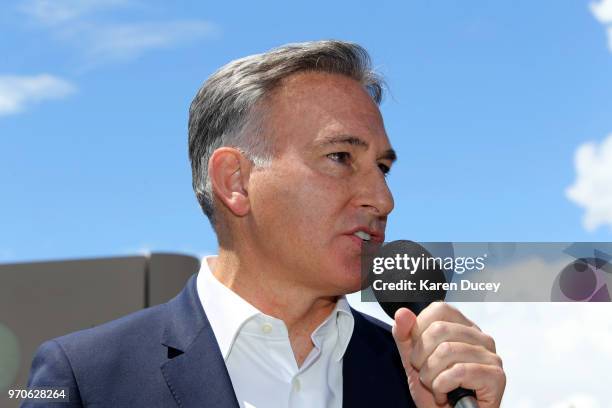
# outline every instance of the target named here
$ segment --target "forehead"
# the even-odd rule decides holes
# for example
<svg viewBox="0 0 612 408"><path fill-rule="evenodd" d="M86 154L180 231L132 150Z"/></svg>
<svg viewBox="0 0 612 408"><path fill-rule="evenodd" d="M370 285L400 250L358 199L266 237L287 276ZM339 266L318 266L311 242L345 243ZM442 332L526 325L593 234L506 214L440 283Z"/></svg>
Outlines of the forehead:
<svg viewBox="0 0 612 408"><path fill-rule="evenodd" d="M370 144L383 150L390 148L381 114L376 104L368 93L358 81L342 75L317 72L303 72L286 77L266 100L266 128L273 135L276 149L287 147L307 146L334 135L351 135L364 140Z"/></svg>

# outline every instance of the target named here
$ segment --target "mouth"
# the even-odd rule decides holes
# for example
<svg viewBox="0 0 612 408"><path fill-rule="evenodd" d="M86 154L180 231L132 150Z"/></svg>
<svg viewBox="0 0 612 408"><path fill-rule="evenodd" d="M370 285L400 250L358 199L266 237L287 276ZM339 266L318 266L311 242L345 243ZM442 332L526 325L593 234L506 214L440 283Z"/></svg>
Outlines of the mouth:
<svg viewBox="0 0 612 408"><path fill-rule="evenodd" d="M356 236L364 241L370 241L372 238L372 236L368 233L364 231L358 231L352 234L355 236Z"/></svg>
<svg viewBox="0 0 612 408"><path fill-rule="evenodd" d="M347 234L360 240L360 242L371 243L382 243L384 240L384 233L363 227L358 227L353 230L348 232Z"/></svg>

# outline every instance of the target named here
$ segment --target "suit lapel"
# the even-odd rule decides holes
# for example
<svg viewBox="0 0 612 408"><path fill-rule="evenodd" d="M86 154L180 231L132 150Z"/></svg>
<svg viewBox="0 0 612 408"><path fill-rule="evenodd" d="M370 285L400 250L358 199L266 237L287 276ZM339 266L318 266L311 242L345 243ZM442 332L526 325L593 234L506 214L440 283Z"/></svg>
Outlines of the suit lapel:
<svg viewBox="0 0 612 408"><path fill-rule="evenodd" d="M161 343L168 348L168 360L162 364L161 369L167 384L178 405L185 408L194 407L239 408L238 402L227 369L211 327L199 300L196 287L196 275L193 275L181 293L166 305L166 320L167 324Z"/></svg>
<svg viewBox="0 0 612 408"><path fill-rule="evenodd" d="M366 321L360 313L351 308L355 321L353 333L343 359L343 408L393 407L416 408L409 393L406 377L402 375L403 369L394 344L387 342L382 343L377 339L380 335L381 328L374 328L373 324Z"/></svg>
<svg viewBox="0 0 612 408"><path fill-rule="evenodd" d="M373 354L365 339L363 323L360 314L352 310L355 321L353 333L343 359L343 392L342 396L344 408L374 407L379 406L380 401L374 397L380 393L372 389L373 385L373 380L377 374L371 368L376 366L367 360Z"/></svg>

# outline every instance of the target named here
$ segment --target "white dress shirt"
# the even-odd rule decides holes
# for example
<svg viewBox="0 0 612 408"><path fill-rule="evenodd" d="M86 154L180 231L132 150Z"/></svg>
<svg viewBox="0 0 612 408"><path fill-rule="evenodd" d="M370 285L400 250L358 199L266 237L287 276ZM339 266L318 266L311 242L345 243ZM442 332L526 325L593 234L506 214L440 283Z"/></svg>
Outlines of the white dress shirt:
<svg viewBox="0 0 612 408"><path fill-rule="evenodd" d="M341 408L343 387L342 360L353 331L354 321L346 297L340 297L333 311L327 318L311 335L314 346L302 365L298 368L290 343L287 329L283 321L263 313L216 279L209 268L208 259L215 257L207 257L202 260L201 268L197 277L197 292L218 343L226 365L241 408L311 408L316 407Z"/></svg>

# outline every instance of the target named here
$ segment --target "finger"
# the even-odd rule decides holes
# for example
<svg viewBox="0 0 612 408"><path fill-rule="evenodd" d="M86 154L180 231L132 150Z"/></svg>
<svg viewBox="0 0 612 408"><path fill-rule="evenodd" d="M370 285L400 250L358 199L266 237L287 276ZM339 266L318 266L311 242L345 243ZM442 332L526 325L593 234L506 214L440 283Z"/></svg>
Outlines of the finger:
<svg viewBox="0 0 612 408"><path fill-rule="evenodd" d="M410 334L415 323L417 319L416 315L409 309L402 307L395 312L395 321L393 325L392 333L395 340L397 342L403 343L412 339Z"/></svg>
<svg viewBox="0 0 612 408"><path fill-rule="evenodd" d="M409 358L412 352L413 344L411 333L418 317L410 310L406 308L401 308L395 312L394 324L392 328L392 333L396 343L396 345L400 354L404 368L410 367L410 360Z"/></svg>
<svg viewBox="0 0 612 408"><path fill-rule="evenodd" d="M417 320L417 327L412 332L413 339L418 339L427 328L435 321L445 321L464 325L465 326L477 328L474 323L465 317L459 310L445 302L433 302L418 315Z"/></svg>
<svg viewBox="0 0 612 408"><path fill-rule="evenodd" d="M492 353L496 353L496 347L493 338L474 327L469 327L462 324L442 321L436 321L431 324L413 344L413 350L410 359L411 363L419 370L426 360L434 351L439 345L445 342L456 342L465 343L477 346L481 346Z"/></svg>
<svg viewBox="0 0 612 408"><path fill-rule="evenodd" d="M433 393L434 399L435 401L438 406L446 406L448 402L448 397L446 393L441 393L435 392Z"/></svg>
<svg viewBox="0 0 612 408"><path fill-rule="evenodd" d="M450 342L442 342L427 359L423 365L419 370L420 380L428 389L433 390L433 383L437 376L457 363L475 363L503 367L502 359L498 355L487 350L481 346L477 346L464 343Z"/></svg>
<svg viewBox="0 0 612 408"><path fill-rule="evenodd" d="M419 377L419 373L412 366L408 365L406 369L407 376L409 389L412 395L418 389L423 386L420 381Z"/></svg>
<svg viewBox="0 0 612 408"><path fill-rule="evenodd" d="M403 342L410 339L410 334L413 327L416 322L417 318L416 316L410 309L402 307L395 312L394 319L394 325L392 330L394 337L397 341Z"/></svg>
<svg viewBox="0 0 612 408"><path fill-rule="evenodd" d="M502 368L497 365L490 365L475 363L458 363L439 374L434 380L432 385L435 398L440 397L459 387L475 390L478 401L494 406L501 401L506 382L506 377Z"/></svg>

